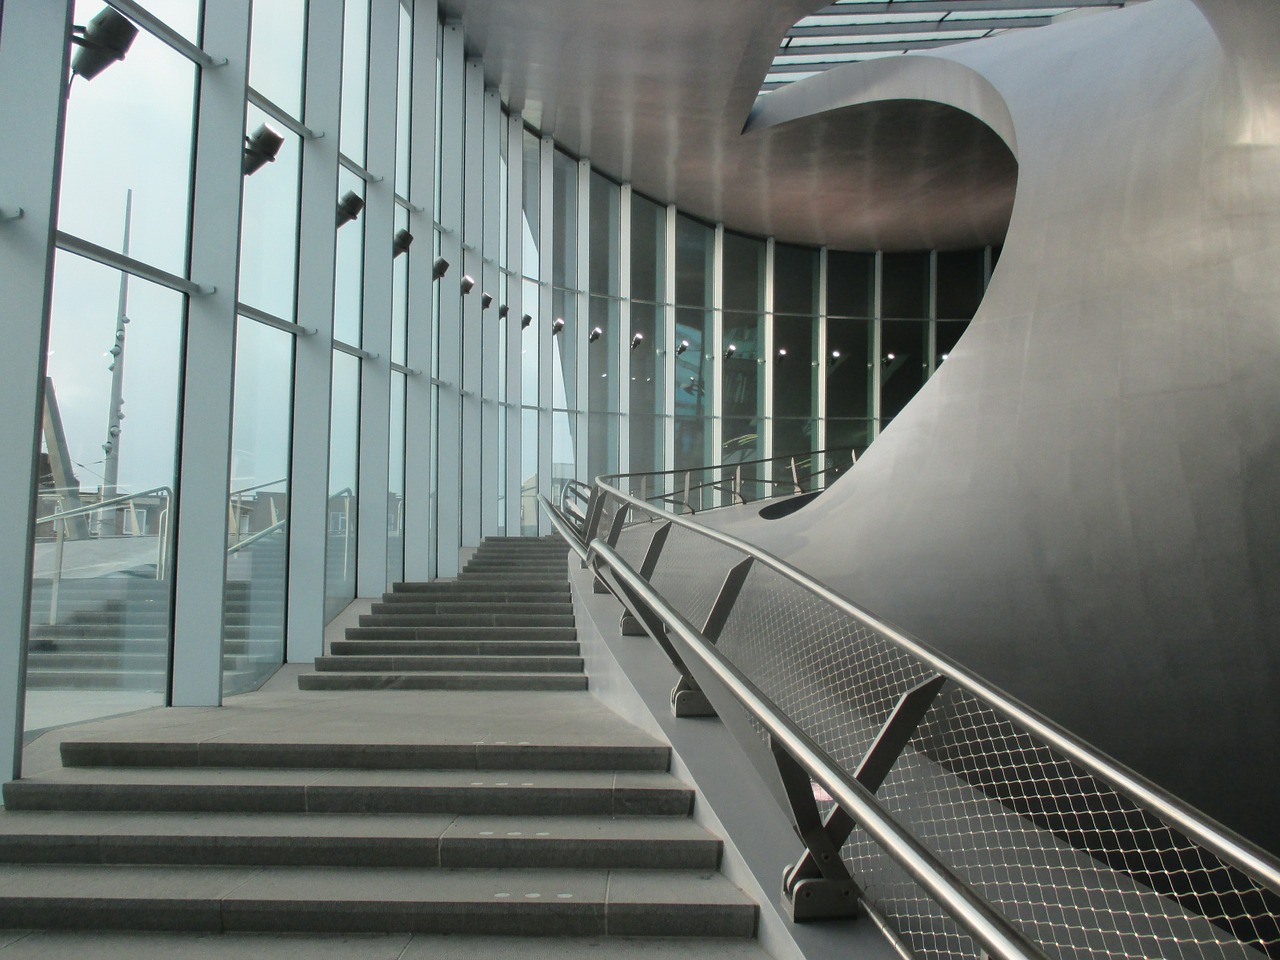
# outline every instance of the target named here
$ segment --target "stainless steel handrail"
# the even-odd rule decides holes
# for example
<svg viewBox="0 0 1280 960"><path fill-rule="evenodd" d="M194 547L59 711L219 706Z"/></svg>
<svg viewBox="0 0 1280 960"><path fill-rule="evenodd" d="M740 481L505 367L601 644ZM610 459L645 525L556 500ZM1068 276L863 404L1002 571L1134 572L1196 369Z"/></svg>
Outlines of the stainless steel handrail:
<svg viewBox="0 0 1280 960"><path fill-rule="evenodd" d="M836 764L801 728L779 711L772 701L660 596L608 545L596 538L589 546L589 555L601 557L610 567L611 572L648 604L685 648L686 656L696 657L767 731L857 821L858 825L957 921L990 956L1004 960L1047 960L1048 955L959 877L907 829L881 807L872 793Z"/></svg>
<svg viewBox="0 0 1280 960"><path fill-rule="evenodd" d="M681 475L688 472L696 472L704 470L735 470L741 467L805 458L828 454L851 453L856 448L848 447L837 447L814 450L791 454L785 454L745 461L729 462L661 471L652 471L621 474L608 474L599 476L596 480L606 482L611 480L648 477Z"/></svg>
<svg viewBox="0 0 1280 960"><path fill-rule="evenodd" d="M1134 771L1097 750L1068 731L946 656L885 622L779 558L744 541L676 515L658 511L646 503L600 480L596 483L602 491L665 522L676 524L748 555L862 623L997 710L1121 794L1150 809L1189 838L1227 862L1239 867L1274 893L1280 896L1280 860L1214 821Z"/></svg>
<svg viewBox="0 0 1280 960"><path fill-rule="evenodd" d="M93 504L58 512L36 519L37 524L84 515L88 515L119 504L126 503L144 497L162 494L170 498L174 495L172 489L166 486L162 486L139 492L120 496Z"/></svg>
<svg viewBox="0 0 1280 960"><path fill-rule="evenodd" d="M265 528L234 544L227 549L227 555L230 556L263 539L267 536L284 528L288 523L287 519L278 521L274 524Z"/></svg>

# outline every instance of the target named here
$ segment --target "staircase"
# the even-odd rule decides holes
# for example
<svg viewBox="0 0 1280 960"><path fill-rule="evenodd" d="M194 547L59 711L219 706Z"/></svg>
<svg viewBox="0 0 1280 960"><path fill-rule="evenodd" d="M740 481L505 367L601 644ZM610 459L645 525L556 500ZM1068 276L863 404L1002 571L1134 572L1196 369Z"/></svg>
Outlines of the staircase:
<svg viewBox="0 0 1280 960"><path fill-rule="evenodd" d="M334 642L329 655L317 659L315 672L298 678L303 690L586 690L587 684L578 648L568 581L567 548L563 541L532 538L494 538L485 540L455 580L396 584L342 640Z"/></svg>
<svg viewBox="0 0 1280 960"><path fill-rule="evenodd" d="M491 934L572 937L754 937L757 907L718 872L722 844L690 819L695 795L668 772L671 751L607 710L585 691L564 574L564 549L540 540L488 540L455 584L401 586L369 616L396 621L362 626L327 658L343 666L300 675L297 691L278 683L213 710L160 710L90 725L68 733L39 775L4 785L6 811L0 814L0 927L140 930ZM574 689L540 685L545 677L572 677ZM427 632L383 638L382 630ZM428 681L445 685L426 693L416 685Z"/></svg>

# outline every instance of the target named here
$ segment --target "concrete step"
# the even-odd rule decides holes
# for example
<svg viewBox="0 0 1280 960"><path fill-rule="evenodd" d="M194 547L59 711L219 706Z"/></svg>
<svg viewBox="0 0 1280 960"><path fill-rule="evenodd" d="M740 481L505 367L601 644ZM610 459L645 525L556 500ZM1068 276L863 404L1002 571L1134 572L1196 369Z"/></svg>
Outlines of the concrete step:
<svg viewBox="0 0 1280 960"><path fill-rule="evenodd" d="M477 555L469 560L463 569L521 570L554 570L568 572L568 559L548 558L498 557L493 556L485 557Z"/></svg>
<svg viewBox="0 0 1280 960"><path fill-rule="evenodd" d="M581 673L584 661L577 657L496 655L466 656L432 655L338 655L316 658L315 667L318 672L370 672L393 673L428 672L443 673Z"/></svg>
<svg viewBox="0 0 1280 960"><path fill-rule="evenodd" d="M499 606L512 608L514 613L531 606L549 607L562 609L566 606L573 610L569 592L558 591L513 593L489 590L467 590L464 585L459 585L462 589L394 593L384 594L380 603L384 605L395 605L398 611L401 604L417 606L425 605L464 604L468 606L482 606L489 609Z"/></svg>
<svg viewBox="0 0 1280 960"><path fill-rule="evenodd" d="M476 579L393 584L393 594L409 595L431 599L446 598L456 594L479 594L482 600L497 600L503 595L510 595L521 601L527 600L526 595L555 596L557 602L567 602L562 598L570 596L569 582L548 581L544 582L517 581L504 578L490 580Z"/></svg>
<svg viewBox="0 0 1280 960"><path fill-rule="evenodd" d="M500 612L502 608L494 604L487 613L472 613L468 614L399 612L360 615L359 622L361 627L422 625L436 627L553 627L572 628L575 622L573 614L516 614Z"/></svg>
<svg viewBox="0 0 1280 960"><path fill-rule="evenodd" d="M164 672L168 668L167 651L156 654L123 652L115 653L68 653L64 652L48 653L32 652L27 655L27 670L63 670L68 671L113 669L111 670Z"/></svg>
<svg viewBox="0 0 1280 960"><path fill-rule="evenodd" d="M162 692L168 688L167 670L140 672L122 670L100 669L70 671L50 668L28 670L25 683L29 689L88 690L120 690Z"/></svg>
<svg viewBox="0 0 1280 960"><path fill-rule="evenodd" d="M512 626L468 627L456 626L390 626L352 627L346 629L346 638L351 640L364 639L389 640L515 640L576 641L577 633L575 627Z"/></svg>
<svg viewBox="0 0 1280 960"><path fill-rule="evenodd" d="M643 771L512 771L368 770L139 768L85 771L70 769L43 777L6 782L3 795L8 811L85 811L367 814L460 814L492 816L688 816L692 806L692 790L666 773Z"/></svg>
<svg viewBox="0 0 1280 960"><path fill-rule="evenodd" d="M546 601L530 601L494 603L459 601L420 602L409 596L394 595L396 600L376 602L371 605L371 615L471 615L475 614L486 615L498 613L507 615L573 616L573 608L570 602Z"/></svg>
<svg viewBox="0 0 1280 960"><path fill-rule="evenodd" d="M114 866L57 865L0 867L0 927L228 931L500 933L510 935L751 937L755 933L756 906L719 874L692 871L492 870L324 867L129 867L122 883L122 868Z"/></svg>
<svg viewBox="0 0 1280 960"><path fill-rule="evenodd" d="M488 817L460 816L174 813L149 814L76 812L19 812L0 814L0 863L87 864L259 865L268 866L603 868L716 870L719 862L721 843L691 821L667 817Z"/></svg>
<svg viewBox="0 0 1280 960"><path fill-rule="evenodd" d="M588 685L586 674L526 673L376 673L326 672L299 675L298 680L299 689L312 691L325 690L394 690L551 691L586 690Z"/></svg>
<svg viewBox="0 0 1280 960"><path fill-rule="evenodd" d="M581 650L578 642L512 640L448 641L386 640L342 640L331 642L330 653L336 656L363 655L396 656L578 656Z"/></svg>
<svg viewBox="0 0 1280 960"><path fill-rule="evenodd" d="M490 583L502 585L511 584L527 584L535 586L545 584L556 584L563 583L567 588L568 584L564 574L553 571L521 571L512 573L488 572L467 572L461 573L455 582L468 584L477 583Z"/></svg>
<svg viewBox="0 0 1280 960"><path fill-rule="evenodd" d="M167 637L168 631L168 621L162 621L149 624L132 622L124 624L63 623L51 625L33 624L30 628L30 636L34 638L113 638L126 634L139 639L154 639Z"/></svg>
<svg viewBox="0 0 1280 960"><path fill-rule="evenodd" d="M455 770L526 770L668 771L671 750L667 745L493 742L446 744L400 743L256 742L221 740L191 741L116 741L114 740L64 741L60 745L62 767L269 769Z"/></svg>

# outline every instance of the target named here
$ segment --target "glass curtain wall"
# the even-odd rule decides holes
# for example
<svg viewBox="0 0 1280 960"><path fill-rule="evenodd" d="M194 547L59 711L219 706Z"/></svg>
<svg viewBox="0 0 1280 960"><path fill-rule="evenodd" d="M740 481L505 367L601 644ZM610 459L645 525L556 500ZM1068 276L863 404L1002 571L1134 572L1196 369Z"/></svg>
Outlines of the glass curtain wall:
<svg viewBox="0 0 1280 960"><path fill-rule="evenodd" d="M716 462L720 459L711 447L714 434L710 423L714 382L715 344L711 342L712 326L711 318L713 269L715 248L713 228L680 214L676 222L675 331L676 349L674 389L674 470L691 469Z"/></svg>
<svg viewBox="0 0 1280 960"><path fill-rule="evenodd" d="M776 243L774 269L774 348L770 362L774 364L773 387L773 456L780 461L781 476L775 471L775 480L786 479L805 489L809 474L819 467L804 455L818 448L818 373L817 338L819 279L819 250ZM786 491L786 486L777 488L779 493Z"/></svg>
<svg viewBox="0 0 1280 960"><path fill-rule="evenodd" d="M723 246L724 308L720 349L723 359L722 392L722 463L743 463L763 457L764 366L768 359L764 356L767 262L767 243L761 239L726 232ZM740 493L746 499L757 499L766 494L759 482L764 476L758 465L750 464L739 469Z"/></svg>
<svg viewBox="0 0 1280 960"><path fill-rule="evenodd" d="M673 347L666 341L666 208L633 193L631 203L630 256L631 286L629 429L629 463L631 471L664 470L664 450L665 356Z"/></svg>

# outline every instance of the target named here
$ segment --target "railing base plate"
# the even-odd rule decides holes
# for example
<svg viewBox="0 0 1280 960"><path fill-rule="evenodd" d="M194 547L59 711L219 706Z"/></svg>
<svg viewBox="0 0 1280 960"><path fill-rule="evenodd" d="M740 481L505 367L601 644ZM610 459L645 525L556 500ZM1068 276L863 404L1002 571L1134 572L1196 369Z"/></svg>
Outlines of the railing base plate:
<svg viewBox="0 0 1280 960"><path fill-rule="evenodd" d="M713 717L717 715L704 693L700 690L683 689L678 685L672 690L671 699L673 716L678 718L697 717Z"/></svg>
<svg viewBox="0 0 1280 960"><path fill-rule="evenodd" d="M603 580L597 577L593 581L593 594L607 594L611 592Z"/></svg>
<svg viewBox="0 0 1280 960"><path fill-rule="evenodd" d="M784 874L781 902L791 920L796 923L821 920L856 917L859 913L858 904L861 891L853 880L842 881L828 880L820 877L798 880L791 892L786 889L787 870Z"/></svg>
<svg viewBox="0 0 1280 960"><path fill-rule="evenodd" d="M620 620L620 631L623 636L635 637L646 636L648 635L640 621L628 612L624 612Z"/></svg>

